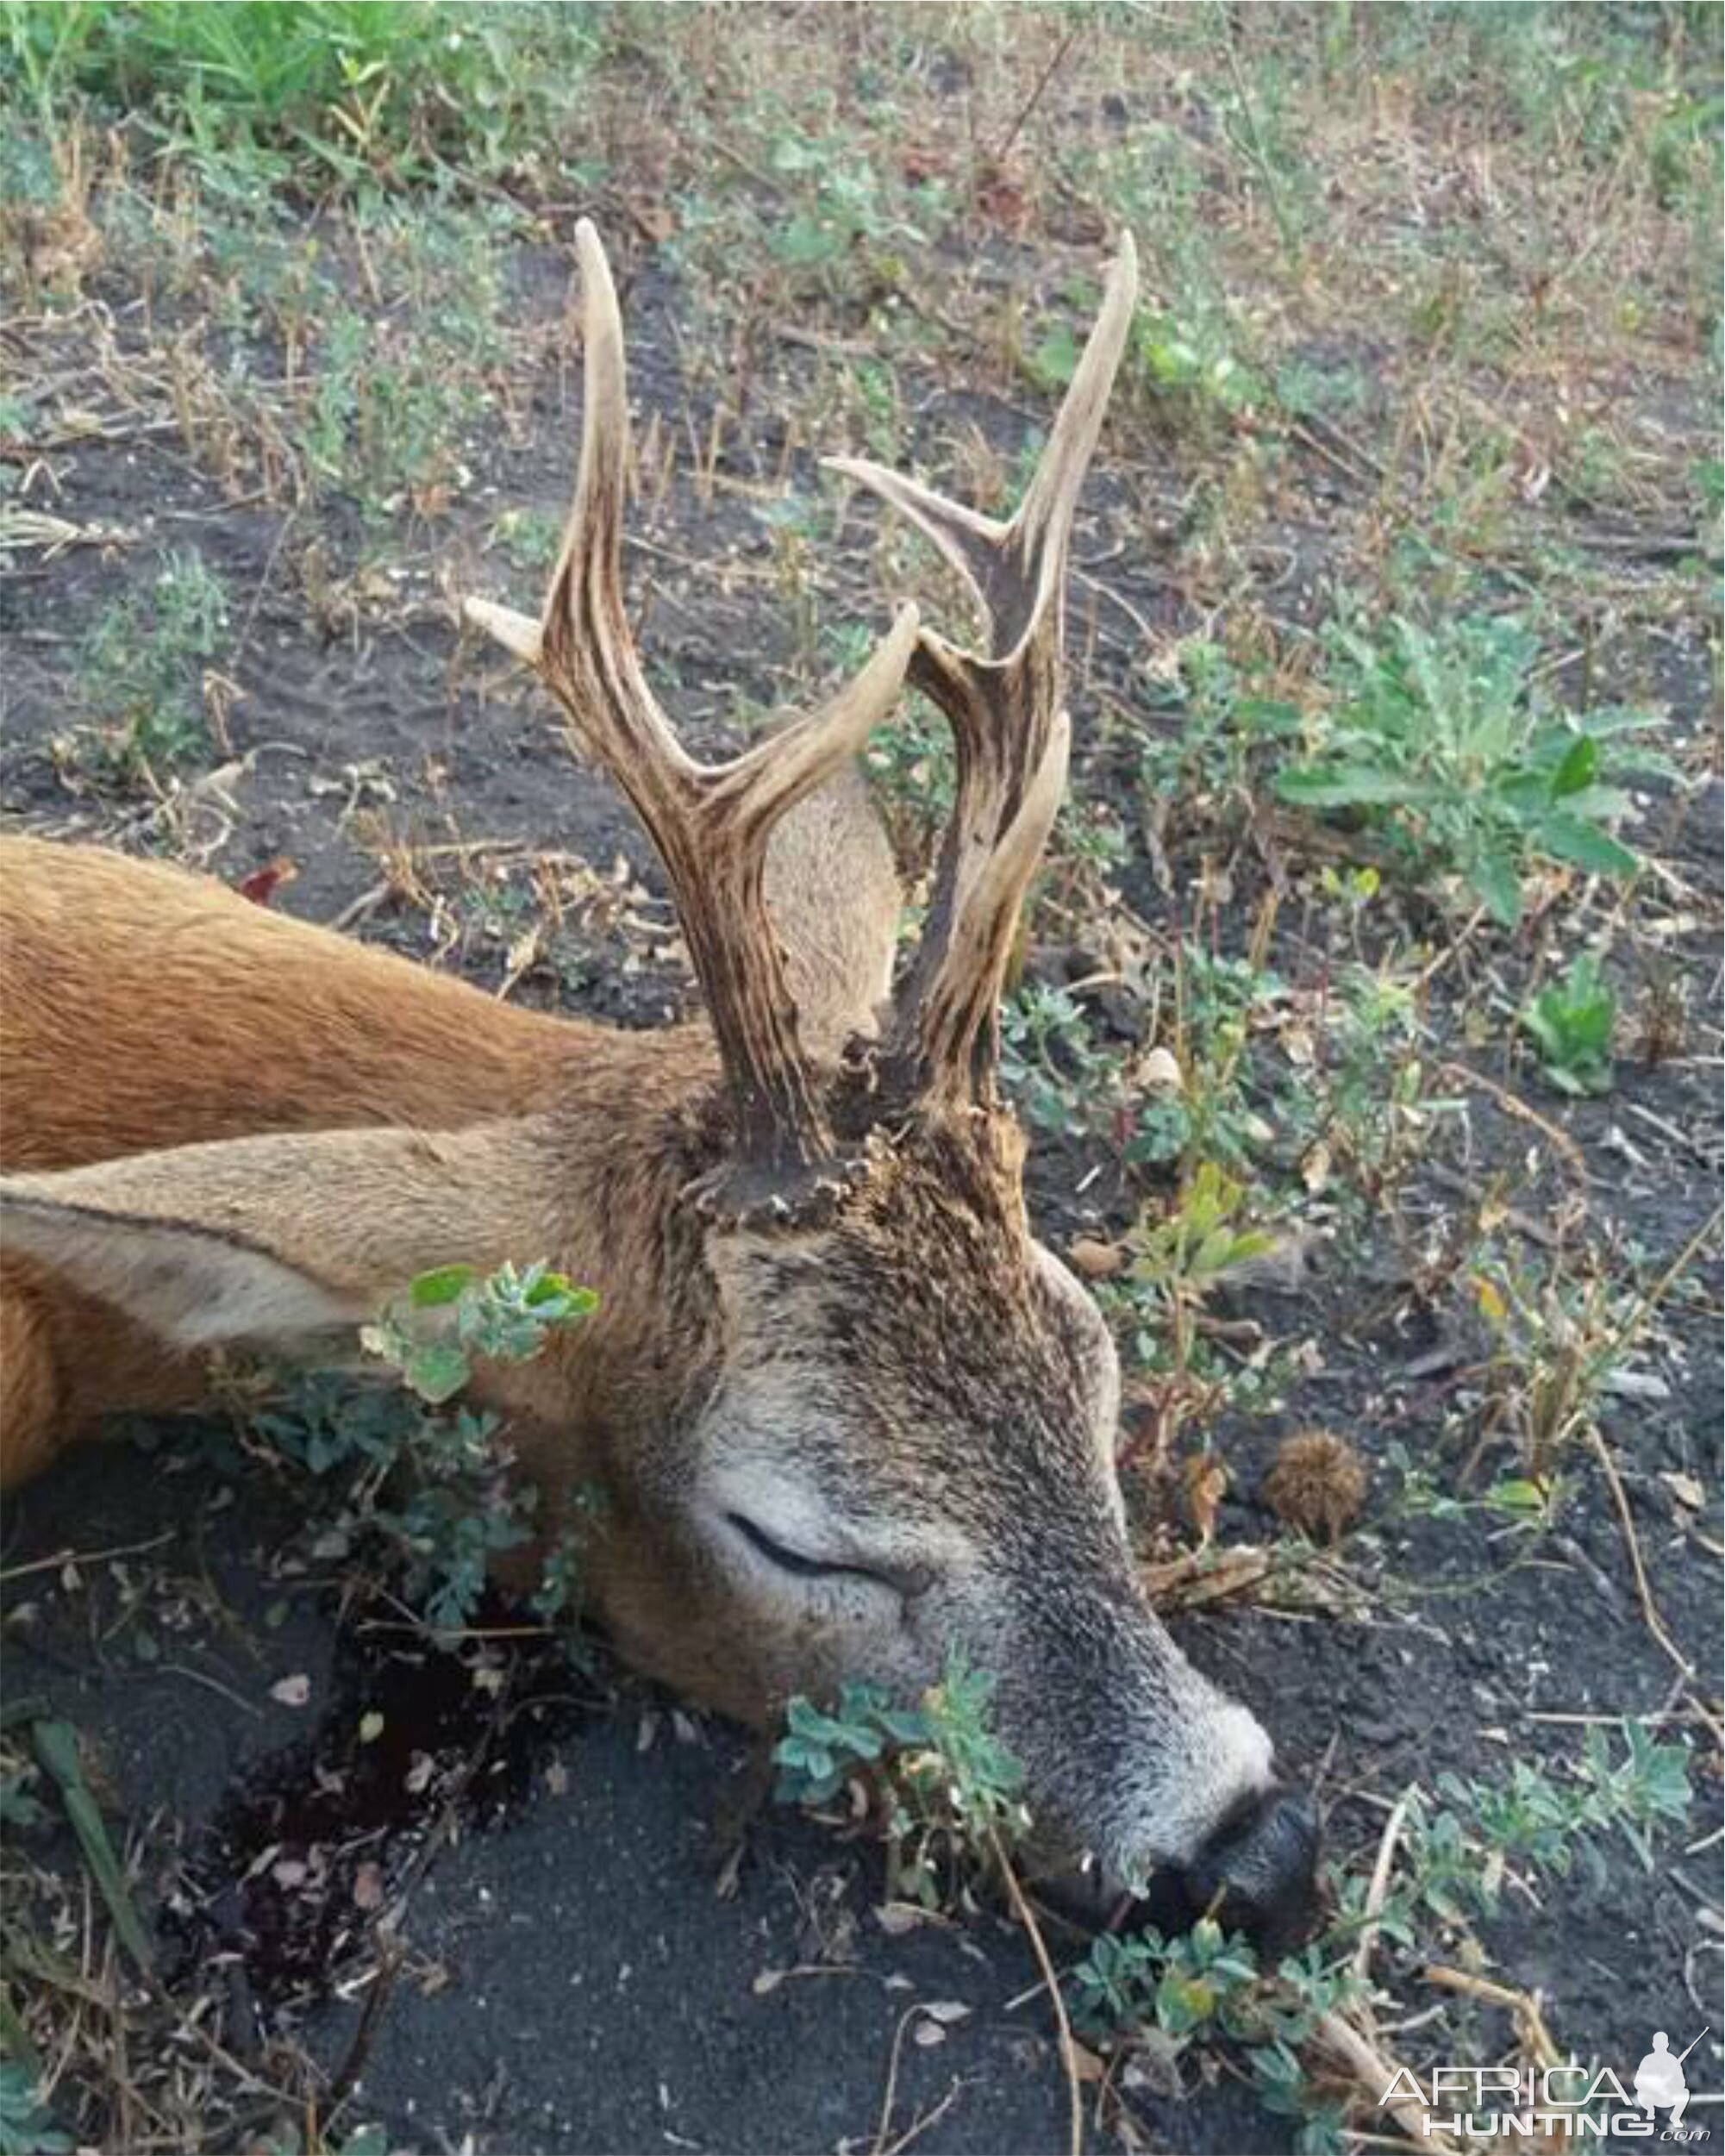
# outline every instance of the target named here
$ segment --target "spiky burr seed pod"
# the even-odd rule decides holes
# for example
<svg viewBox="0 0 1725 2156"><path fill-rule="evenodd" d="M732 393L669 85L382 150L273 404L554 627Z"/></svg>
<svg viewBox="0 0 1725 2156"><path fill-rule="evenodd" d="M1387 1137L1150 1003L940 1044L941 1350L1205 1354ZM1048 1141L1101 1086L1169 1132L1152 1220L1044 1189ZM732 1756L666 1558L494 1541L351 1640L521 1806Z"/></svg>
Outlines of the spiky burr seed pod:
<svg viewBox="0 0 1725 2156"><path fill-rule="evenodd" d="M1261 1496L1282 1522L1316 1540L1321 1529L1324 1540L1332 1547L1360 1515L1368 1484L1368 1472L1357 1451L1345 1440L1327 1431L1315 1429L1294 1433L1283 1440L1261 1485Z"/></svg>

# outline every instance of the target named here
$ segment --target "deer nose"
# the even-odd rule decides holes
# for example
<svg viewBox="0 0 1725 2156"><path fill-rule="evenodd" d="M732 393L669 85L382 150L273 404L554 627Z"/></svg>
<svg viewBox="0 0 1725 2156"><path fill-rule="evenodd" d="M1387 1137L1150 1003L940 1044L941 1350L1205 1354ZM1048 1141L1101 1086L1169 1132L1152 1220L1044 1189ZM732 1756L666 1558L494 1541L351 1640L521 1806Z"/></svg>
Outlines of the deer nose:
<svg viewBox="0 0 1725 2156"><path fill-rule="evenodd" d="M1300 1792L1272 1785L1227 1819L1183 1873L1183 1888L1197 1914L1211 1914L1226 1931L1242 1931L1272 1953L1295 1942L1310 1925L1316 1912L1316 1871L1320 1834L1311 1800Z"/></svg>

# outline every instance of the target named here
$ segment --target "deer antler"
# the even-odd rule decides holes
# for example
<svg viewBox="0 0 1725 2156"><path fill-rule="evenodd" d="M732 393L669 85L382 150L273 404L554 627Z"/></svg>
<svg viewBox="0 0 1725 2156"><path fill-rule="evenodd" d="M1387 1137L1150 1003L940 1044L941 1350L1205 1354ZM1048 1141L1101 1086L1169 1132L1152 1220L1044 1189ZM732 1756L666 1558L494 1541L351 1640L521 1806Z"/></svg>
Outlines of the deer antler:
<svg viewBox="0 0 1725 2156"><path fill-rule="evenodd" d="M626 612L620 560L629 447L623 337L616 293L603 247L592 223L582 220L575 234L584 296L584 393L579 470L559 560L539 622L481 599L466 600L466 615L535 671L565 707L575 741L609 769L633 802L666 868L734 1103L737 1150L746 1197L773 1196L833 1155L834 1144L816 1075L798 1041L796 1009L761 888L768 836L775 822L855 753L897 697L917 638L917 609L907 604L861 672L825 706L728 763L703 766L686 754L644 678Z"/></svg>
<svg viewBox="0 0 1725 2156"><path fill-rule="evenodd" d="M957 803L944 840L922 947L897 994L886 1059L890 1084L906 1098L926 1097L991 1103L997 1052L997 1005L1021 905L1065 791L1070 727L1062 703L1065 570L1074 511L1131 322L1137 286L1135 247L1128 233L1111 268L1101 309L1029 489L1012 520L1000 523L869 460L834 458L827 464L879 495L922 528L971 584L989 627L986 653L968 652L923 630L909 666L909 681L935 701L954 730L958 763Z"/></svg>

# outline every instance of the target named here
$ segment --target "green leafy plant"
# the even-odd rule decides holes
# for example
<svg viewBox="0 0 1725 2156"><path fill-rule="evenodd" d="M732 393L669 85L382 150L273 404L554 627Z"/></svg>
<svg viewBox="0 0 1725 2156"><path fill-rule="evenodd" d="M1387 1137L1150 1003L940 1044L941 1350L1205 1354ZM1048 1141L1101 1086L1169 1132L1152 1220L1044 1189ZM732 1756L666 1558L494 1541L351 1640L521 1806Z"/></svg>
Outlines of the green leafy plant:
<svg viewBox="0 0 1725 2156"><path fill-rule="evenodd" d="M293 186L348 193L362 183L422 181L457 158L493 174L521 163L525 146L550 147L554 122L603 38L584 11L534 10L516 18L479 6L432 4L430 0L301 0L289 8L264 0L225 0L221 7L119 6L101 0L74 0L61 9L8 6L0 71L22 84L40 115L52 118L79 95L142 122L165 142L211 164L241 159Z"/></svg>
<svg viewBox="0 0 1725 2156"><path fill-rule="evenodd" d="M821 135L788 126L774 142L770 157L773 172L789 184L794 206L769 232L768 245L775 258L794 273L824 285L834 282L856 248L868 247L878 266L891 266L882 250L900 245L925 246L926 234L904 215L906 206L889 187L884 166L858 155L855 144L840 134ZM933 202L936 191L921 190L923 202Z"/></svg>
<svg viewBox="0 0 1725 2156"><path fill-rule="evenodd" d="M1182 940L1177 954L1172 1049L1179 1083L1150 1090L1139 1104L1134 1124L1123 1151L1133 1165L1179 1163L1189 1172L1205 1161L1241 1170L1272 1138L1271 1129L1251 1103L1254 1082L1253 1026L1284 992L1279 978L1249 961L1214 953L1190 937Z"/></svg>
<svg viewBox="0 0 1725 2156"><path fill-rule="evenodd" d="M1234 346L1232 328L1224 311L1207 309L1184 316L1148 306L1140 310L1129 353L1147 388L1188 416L1231 416L1247 409L1263 397L1263 387L1255 373L1240 361Z"/></svg>
<svg viewBox="0 0 1725 2156"><path fill-rule="evenodd" d="M1514 619L1466 616L1430 632L1398 616L1386 624L1380 640L1346 627L1333 636L1334 703L1320 724L1315 753L1283 767L1275 783L1284 801L1316 811L1353 810L1382 830L1410 875L1456 874L1501 924L1513 928L1522 915L1524 878L1531 864L1543 859L1618 878L1634 872L1638 858L1613 831L1633 810L1617 780L1628 775L1666 771L1662 759L1645 751L1627 754L1617 744L1656 722L1652 714L1618 708L1574 714L1553 707L1535 671L1537 641Z"/></svg>
<svg viewBox="0 0 1725 2156"><path fill-rule="evenodd" d="M1178 678L1171 684L1153 675L1143 679L1143 694L1153 709L1168 709L1172 717L1166 733L1141 726L1138 771L1153 816L1168 810L1189 814L1194 803L1216 796L1249 800L1254 792L1257 764L1266 746L1297 737L1301 716L1296 705L1248 692L1233 660L1220 644L1192 638L1179 647Z"/></svg>
<svg viewBox="0 0 1725 2156"><path fill-rule="evenodd" d="M1436 1118L1459 1112L1461 1103L1431 1090L1431 1072L1421 1048L1417 987L1386 961L1375 967L1356 963L1345 968L1332 999L1321 1059L1308 1084L1284 1097L1284 1116L1306 1140L1302 1165L1309 1187L1318 1187L1328 1174L1327 1161L1344 1175L1356 1209L1370 1220L1422 1157ZM1375 872L1354 871L1354 891L1366 878L1375 886Z"/></svg>
<svg viewBox="0 0 1725 2156"><path fill-rule="evenodd" d="M0 2062L0 2156L69 2156L75 2145L71 2136L55 2127L39 2095L39 2076L17 2059Z"/></svg>
<svg viewBox="0 0 1725 2156"><path fill-rule="evenodd" d="M1508 1875L1516 1866L1548 1878L1567 1878L1579 1871L1596 1891L1607 1885L1609 1875L1603 1845L1619 1836L1647 1872L1653 1870L1653 1835L1660 1826L1682 1826L1691 1803L1687 1747L1658 1741L1639 1722L1623 1725L1623 1752L1616 1757L1611 1734L1599 1724L1588 1728L1581 1754L1560 1781L1534 1761L1516 1759L1503 1780L1490 1781L1444 1773L1436 1781L1440 1805L1418 1789L1409 1792L1401 1865L1375 1919L1386 1937L1415 1949L1422 1912L1450 1923L1496 1915ZM1348 1878L1339 1883L1337 1932L1344 1932L1363 1920L1366 1881Z"/></svg>
<svg viewBox="0 0 1725 2156"><path fill-rule="evenodd" d="M972 1669L954 1648L939 1680L914 1708L895 1706L884 1689L863 1682L847 1684L830 1714L800 1695L788 1703L784 1732L774 1747L778 1801L813 1805L828 1803L855 1773L878 1774L884 1796L889 1877L895 1892L932 1908L941 1904L969 1869L1003 1863L1031 1825L1022 1798L1024 1770L989 1726L989 1710L996 1680L990 1673Z"/></svg>
<svg viewBox="0 0 1725 2156"><path fill-rule="evenodd" d="M1074 2027L1098 2041L1148 2026L1158 2032L1162 2056L1177 2059L1196 2041L1221 2037L1247 2047L1257 2093L1266 2109L1300 2121L1295 2143L1302 2156L1338 2156L1344 2145L1341 2109L1316 2094L1299 2053L1324 2015L1334 2012L1359 1993L1359 1983L1342 1961L1326 1962L1317 1946L1266 1972L1249 1942L1205 1917L1185 1934L1166 1938L1154 1928L1100 1937L1067 1978Z"/></svg>
<svg viewBox="0 0 1725 2156"><path fill-rule="evenodd" d="M446 1404L467 1380L478 1357L520 1362L539 1353L554 1330L578 1322L596 1307L597 1298L540 1263L520 1269L507 1264L487 1276L459 1264L425 1273L361 1335L366 1346L399 1376L405 1390L360 1384L341 1374L316 1373L294 1379L276 1404L252 1415L251 1426L275 1451L320 1478L350 1478L345 1501L322 1538L325 1547L344 1551L362 1534L379 1534L407 1560L409 1587L434 1630L454 1632L468 1622L483 1594L492 1558L530 1540L538 1491L516 1477L496 1415ZM599 1509L597 1496L588 1491L576 1498L577 1519L566 1528L544 1558L532 1605L547 1622L578 1609L584 1534Z"/></svg>
<svg viewBox="0 0 1725 2156"><path fill-rule="evenodd" d="M1204 1161L1182 1187L1175 1204L1159 1218L1143 1217L1132 1234L1132 1277L1155 1294L1176 1336L1190 1327L1193 1314L1207 1293L1234 1268L1269 1249L1272 1239L1264 1231L1246 1227L1241 1220L1249 1198L1246 1185L1229 1178L1214 1161Z"/></svg>
<svg viewBox="0 0 1725 2156"><path fill-rule="evenodd" d="M1521 1024L1536 1043L1545 1075L1557 1089L1577 1097L1607 1092L1612 1084L1611 1043L1616 1016L1615 997L1591 953L1578 953L1561 980L1546 984L1521 1015Z"/></svg>
<svg viewBox="0 0 1725 2156"><path fill-rule="evenodd" d="M1570 1445L1588 1430L1605 1379L1622 1360L1639 1322L1637 1307L1608 1276L1573 1278L1558 1261L1534 1264L1516 1253L1486 1248L1472 1265L1469 1281L1492 1346L1482 1389L1484 1428L1507 1429L1517 1441L1527 1475L1539 1489L1541 1512L1556 1502L1556 1489L1548 1489Z"/></svg>
<svg viewBox="0 0 1725 2156"><path fill-rule="evenodd" d="M202 692L201 666L216 656L228 635L228 601L225 584L196 549L166 552L151 584L116 600L104 609L83 644L78 669L81 700L94 721L98 775L118 781L173 767L207 752L210 743Z"/></svg>
<svg viewBox="0 0 1725 2156"><path fill-rule="evenodd" d="M1045 981L1026 980L1005 1001L1001 1012L1002 1076L1008 1092L1038 1128L1075 1136L1095 1128L1099 1115L1108 1114L1119 1090L1119 1068L1097 1043L1082 1007L1068 991Z"/></svg>
<svg viewBox="0 0 1725 2156"><path fill-rule="evenodd" d="M1100 1937L1067 1977L1072 2023L1091 2040L1130 2040L1153 2030L1159 2057L1178 2060L1193 2043L1222 2039L1244 2047L1258 2097L1266 2109L1298 2121L1294 2144L1303 2156L1337 2156L1345 2145L1341 2109L1322 2092L1318 2073L1328 2018L1345 2013L1363 1992L1353 1960L1359 1931L1366 1924L1411 1953L1430 1953L1434 1923L1451 1926L1496 1916L1512 1868L1551 1879L1584 1870L1597 1888L1607 1877L1601 1844L1621 1835L1646 1869L1653 1867L1653 1836L1660 1827L1681 1827L1691 1808L1686 1747L1657 1742L1640 1723L1627 1723L1622 1757L1604 1728L1593 1727L1562 1780L1530 1760L1517 1760L1501 1781L1441 1776L1435 1801L1420 1788L1408 1790L1397 1867L1386 1892L1365 1872L1331 1868L1335 1914L1322 1936L1272 1968L1262 1968L1251 1945L1204 1917L1185 1934L1168 1938L1153 1929Z"/></svg>
<svg viewBox="0 0 1725 2156"><path fill-rule="evenodd" d="M509 1262L482 1277L471 1265L453 1265L422 1273L411 1283L406 1297L392 1304L375 1323L361 1330L364 1347L396 1367L410 1390L432 1406L447 1402L469 1381L475 1357L513 1362L529 1360L541 1350L552 1332L589 1315L597 1307L597 1297L539 1262L519 1271Z"/></svg>

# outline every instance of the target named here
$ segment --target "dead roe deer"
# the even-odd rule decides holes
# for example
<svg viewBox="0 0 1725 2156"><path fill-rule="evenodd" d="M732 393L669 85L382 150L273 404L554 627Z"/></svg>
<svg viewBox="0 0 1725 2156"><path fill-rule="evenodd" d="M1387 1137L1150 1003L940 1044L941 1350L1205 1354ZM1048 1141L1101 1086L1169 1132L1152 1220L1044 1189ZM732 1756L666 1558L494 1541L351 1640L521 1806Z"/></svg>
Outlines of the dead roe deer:
<svg viewBox="0 0 1725 2156"><path fill-rule="evenodd" d="M910 1695L934 1680L954 1646L996 1675L998 1734L1024 1763L1044 1831L1123 1884L1170 1865L1229 1921L1279 1933L1307 1906L1316 1840L1306 1801L1278 1785L1264 1728L1192 1669L1147 1606L1134 1575L1114 1462L1119 1377L1109 1330L1078 1280L1029 1234L1022 1187L1024 1140L997 1094L997 1006L1020 908L1065 788L1070 728L1062 703L1063 585L1074 506L1131 319L1137 279L1128 239L1032 485L1002 525L868 462L834 461L924 530L972 585L989 633L981 653L932 634L907 605L863 671L828 705L725 764L689 758L647 684L631 636L620 566L629 438L621 322L602 246L584 223L584 394L579 472L560 559L538 622L477 600L467 608L564 705L573 743L607 767L636 808L666 871L709 1022L635 1035L509 1008L456 981L262 909L206 880L88 847L4 842L1 1380L8 1478L21 1479L103 1412L195 1398L199 1352L229 1342L284 1348L342 1334L433 1265L547 1258L601 1295L598 1314L527 1365L488 1366L475 1378L551 1521L595 1484L607 1500L587 1569L591 1603L629 1660L701 1701L759 1723L787 1699L868 1677ZM936 703L956 736L958 789L921 941L893 984L898 885L853 758L909 681Z"/></svg>

